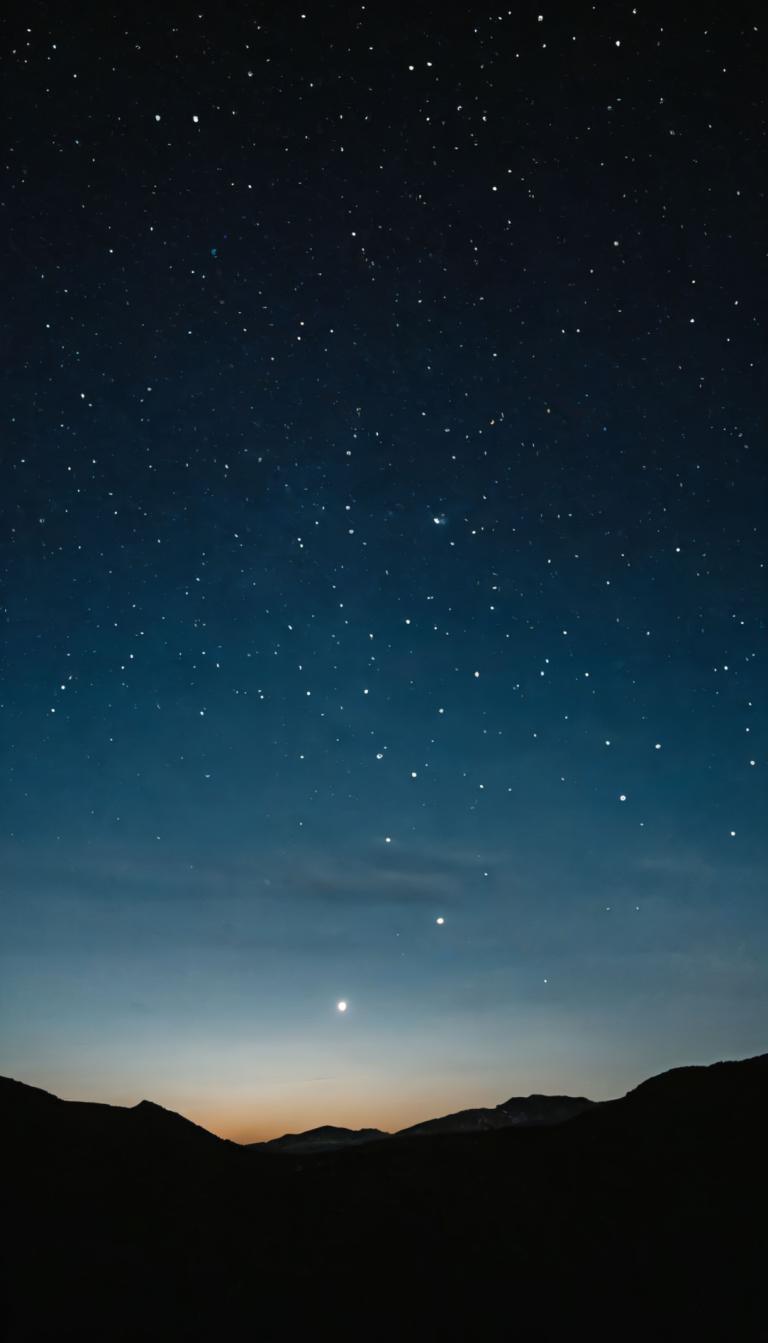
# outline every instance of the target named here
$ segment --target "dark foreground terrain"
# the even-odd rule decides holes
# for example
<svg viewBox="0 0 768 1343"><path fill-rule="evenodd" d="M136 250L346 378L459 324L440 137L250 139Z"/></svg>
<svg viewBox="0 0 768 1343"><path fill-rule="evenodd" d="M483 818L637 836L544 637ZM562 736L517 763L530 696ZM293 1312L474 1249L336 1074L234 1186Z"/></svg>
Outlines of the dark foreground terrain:
<svg viewBox="0 0 768 1343"><path fill-rule="evenodd" d="M11 1343L41 1339L123 1340L164 1339L548 1339L563 1338L768 1340L768 1181L768 1055L740 1062L676 1070L645 1082L623 1099L589 1107L563 1122L518 1124L457 1133L440 1127L303 1153L233 1145L146 1101L132 1109L68 1102L8 1079L0 1079L4 1178L4 1221L11 1242L4 1263L3 1335Z"/></svg>

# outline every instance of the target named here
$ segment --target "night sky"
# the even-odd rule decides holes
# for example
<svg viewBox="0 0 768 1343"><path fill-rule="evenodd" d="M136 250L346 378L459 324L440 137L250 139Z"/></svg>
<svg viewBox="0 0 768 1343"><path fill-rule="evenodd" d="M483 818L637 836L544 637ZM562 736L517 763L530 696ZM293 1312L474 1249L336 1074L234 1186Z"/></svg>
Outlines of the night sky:
<svg viewBox="0 0 768 1343"><path fill-rule="evenodd" d="M665 1068L765 1050L768 1004L765 810L763 340L765 296L765 49L756 7L667 5L421 6L395 17L382 6L257 4L56 7L18 4L4 28L2 560L3 564L1 1072L69 1097L133 1104L145 1096L242 1141L325 1123L389 1127L535 1090L610 1097Z"/></svg>

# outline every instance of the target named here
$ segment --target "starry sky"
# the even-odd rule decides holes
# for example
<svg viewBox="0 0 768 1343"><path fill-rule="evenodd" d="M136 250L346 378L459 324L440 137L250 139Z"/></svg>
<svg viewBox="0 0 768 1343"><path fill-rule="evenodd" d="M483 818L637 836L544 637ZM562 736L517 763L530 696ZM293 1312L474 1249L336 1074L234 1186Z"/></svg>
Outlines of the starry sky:
<svg viewBox="0 0 768 1343"><path fill-rule="evenodd" d="M424 6L395 18L388 6L246 4L85 7L77 16L30 2L4 20L2 571L3 575L0 1071L65 1096L133 1104L146 1095L228 1136L248 1141L327 1122L393 1128L450 1110L537 1091L613 1096L663 1068L765 1050L768 1010L765 811L763 341L765 141L764 39L750 5Z"/></svg>

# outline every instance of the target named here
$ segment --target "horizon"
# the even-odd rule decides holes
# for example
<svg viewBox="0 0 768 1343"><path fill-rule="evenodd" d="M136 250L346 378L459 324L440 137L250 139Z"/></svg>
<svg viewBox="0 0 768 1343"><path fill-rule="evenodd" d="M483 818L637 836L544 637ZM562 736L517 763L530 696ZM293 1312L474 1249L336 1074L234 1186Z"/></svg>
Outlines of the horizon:
<svg viewBox="0 0 768 1343"><path fill-rule="evenodd" d="M119 1101L145 1094L219 1132L260 1137L327 1123L388 1129L524 1091L609 1097L672 1065L757 1052L768 1023L764 400L762 166L757 120L743 111L764 96L762 48L738 15L574 7L452 10L395 20L385 11L228 6L195 15L169 5L70 16L40 7L9 16L3 474L4 742L0 755L0 1071Z"/></svg>
<svg viewBox="0 0 768 1343"><path fill-rule="evenodd" d="M767 1055L764 1049L754 1054L714 1058L706 1060L690 1060L645 1074L616 1094L597 1095L588 1089L539 1091L535 1089L508 1092L499 1101L468 1100L451 1108L423 1114L409 1119L393 1128L387 1128L383 1124L370 1122L352 1123L335 1118L282 1129L276 1132L255 1137L250 1129L243 1130L241 1135L216 1127L215 1122L205 1122L201 1114L183 1110L176 1105L163 1103L156 1096L144 1095L135 1100L118 1100L96 1095L64 1094L48 1086L19 1077L7 1079L44 1091L62 1101L112 1105L122 1108L134 1108L143 1102L150 1102L192 1121L219 1137L243 1145L260 1142L267 1142L284 1136L298 1134L325 1127L335 1127L352 1130L377 1129L389 1137L416 1124L443 1117L465 1110L484 1108L492 1109L512 1099L527 1099L533 1096L569 1097L589 1100L598 1103L619 1099L649 1079L680 1068L707 1067L720 1063L748 1062Z"/></svg>

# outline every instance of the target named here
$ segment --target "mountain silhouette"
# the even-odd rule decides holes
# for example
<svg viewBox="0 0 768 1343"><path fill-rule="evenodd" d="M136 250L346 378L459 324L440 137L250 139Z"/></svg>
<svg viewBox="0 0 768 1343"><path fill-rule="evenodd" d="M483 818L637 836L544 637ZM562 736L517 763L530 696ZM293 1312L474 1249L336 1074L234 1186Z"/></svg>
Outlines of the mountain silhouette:
<svg viewBox="0 0 768 1343"><path fill-rule="evenodd" d="M0 1076L0 1109L5 1134L28 1140L36 1136L40 1141L55 1140L59 1148L93 1142L108 1148L118 1146L124 1151L127 1145L137 1148L150 1142L159 1148L170 1148L174 1153L229 1144L193 1122L148 1100L143 1100L133 1107L121 1107L98 1103L61 1100L46 1091Z"/></svg>
<svg viewBox="0 0 768 1343"><path fill-rule="evenodd" d="M298 1133L289 1133L263 1143L248 1144L251 1149L261 1148L273 1152L279 1152L291 1154L329 1150L372 1141L391 1136L381 1130L373 1128L357 1130L329 1125L325 1125Z"/></svg>
<svg viewBox="0 0 768 1343"><path fill-rule="evenodd" d="M532 1095L528 1097L512 1098L493 1108L477 1108L464 1110L438 1118L421 1122L400 1131L400 1135L413 1134L480 1132L516 1126L542 1126L563 1123L588 1109L596 1103L581 1097Z"/></svg>
<svg viewBox="0 0 768 1343"><path fill-rule="evenodd" d="M4 1260L4 1336L11 1343L41 1339L293 1339L324 1331L339 1339L557 1339L575 1331L600 1339L766 1339L765 1321L768 1055L742 1061L673 1070L642 1083L619 1100L596 1103L571 1097L518 1097L490 1110L469 1110L391 1136L329 1127L245 1147L218 1138L178 1115L146 1100L131 1108L63 1100L10 1079L0 1079L0 1138L6 1163L2 1194L9 1247ZM499 1127L462 1116L504 1116Z"/></svg>
<svg viewBox="0 0 768 1343"><path fill-rule="evenodd" d="M533 1095L528 1097L513 1098L493 1108L474 1108L423 1121L392 1134L376 1128L356 1130L329 1125L322 1126L298 1133L291 1133L260 1143L248 1144L251 1149L259 1148L289 1154L316 1152L390 1138L421 1134L479 1132L518 1125L546 1125L564 1122L587 1109L595 1103L584 1098Z"/></svg>

